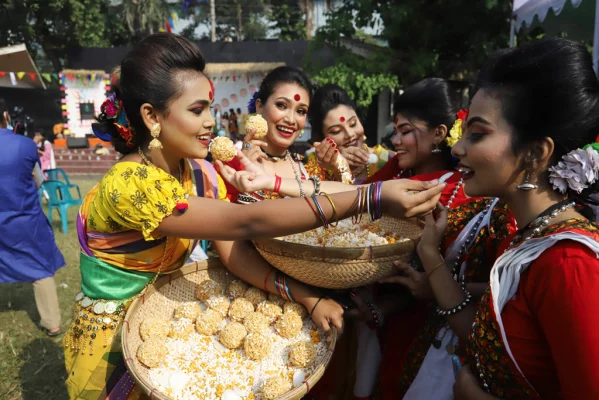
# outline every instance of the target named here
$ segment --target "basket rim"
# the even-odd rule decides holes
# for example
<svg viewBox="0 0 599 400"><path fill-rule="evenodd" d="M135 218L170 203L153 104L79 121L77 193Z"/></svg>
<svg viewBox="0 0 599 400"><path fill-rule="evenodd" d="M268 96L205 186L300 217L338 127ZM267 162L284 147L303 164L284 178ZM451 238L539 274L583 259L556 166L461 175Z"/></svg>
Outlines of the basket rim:
<svg viewBox="0 0 599 400"><path fill-rule="evenodd" d="M208 270L213 269L226 269L225 265L221 262L220 258L214 258L212 259L193 262L185 265L173 273L161 276L153 285L149 287L144 294L133 301L130 305L126 313L121 329L122 352L126 367L136 384L140 386L144 392L152 398L156 398L162 400L172 400L171 398L156 390L148 380L138 374L136 369L131 367L131 363L127 362L137 356L131 353L128 346L124 345L128 342L130 327L129 321L144 303L146 299L155 293L162 287L186 275ZM327 349L321 363L316 368L310 376L300 386L296 387L276 399L299 399L309 391L320 379L324 373L330 362L336 345L337 337L337 331L335 327L331 327L333 334L333 340L327 344Z"/></svg>

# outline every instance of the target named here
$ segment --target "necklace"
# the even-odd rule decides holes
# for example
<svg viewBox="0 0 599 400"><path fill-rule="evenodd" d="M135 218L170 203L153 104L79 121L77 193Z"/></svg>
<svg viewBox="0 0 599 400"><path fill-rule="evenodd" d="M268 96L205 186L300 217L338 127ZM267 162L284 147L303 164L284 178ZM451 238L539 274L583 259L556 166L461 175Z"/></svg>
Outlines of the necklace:
<svg viewBox="0 0 599 400"><path fill-rule="evenodd" d="M272 161L277 162L281 160L287 160L290 156L289 150L287 150L283 156L274 156L268 153L262 149L262 150L266 156L270 159L272 159Z"/></svg>
<svg viewBox="0 0 599 400"><path fill-rule="evenodd" d="M138 150L139 155L146 164L155 168L159 168L151 162L145 155L141 149L141 147L139 147ZM182 171L181 165L179 165L179 181L182 185L183 184L183 180Z"/></svg>
<svg viewBox="0 0 599 400"><path fill-rule="evenodd" d="M305 197L305 192L303 188L303 185L300 173L295 163L295 160L290 155L289 150L287 150L285 157L285 159L289 159L291 163L294 172L295 178L299 186L300 192L300 197Z"/></svg>
<svg viewBox="0 0 599 400"><path fill-rule="evenodd" d="M560 214L575 206L575 202L566 199L548 208L539 215L538 217L521 229L519 229L508 247L505 251L512 249L517 243L524 242L539 235L549 224L551 220ZM524 237L523 233L532 229L532 233Z"/></svg>

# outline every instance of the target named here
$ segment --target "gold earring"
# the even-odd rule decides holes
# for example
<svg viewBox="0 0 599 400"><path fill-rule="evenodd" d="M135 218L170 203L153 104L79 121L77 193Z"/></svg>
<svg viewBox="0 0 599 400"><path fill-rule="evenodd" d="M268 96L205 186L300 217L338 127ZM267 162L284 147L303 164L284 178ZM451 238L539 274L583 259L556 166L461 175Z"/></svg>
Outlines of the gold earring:
<svg viewBox="0 0 599 400"><path fill-rule="evenodd" d="M149 146L148 146L150 150L157 149L162 149L163 147L161 143L158 139L159 135L161 131L161 126L159 123L155 123L152 127L150 131L151 135L153 138L149 144Z"/></svg>

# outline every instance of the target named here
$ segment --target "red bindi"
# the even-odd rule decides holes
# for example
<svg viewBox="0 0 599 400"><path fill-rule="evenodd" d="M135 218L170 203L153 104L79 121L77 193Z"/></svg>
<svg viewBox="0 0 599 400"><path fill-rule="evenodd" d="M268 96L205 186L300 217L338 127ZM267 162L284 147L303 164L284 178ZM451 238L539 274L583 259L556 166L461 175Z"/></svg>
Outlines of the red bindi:
<svg viewBox="0 0 599 400"><path fill-rule="evenodd" d="M295 94L294 99L296 101L300 101L301 99L300 95L299 94Z"/></svg>
<svg viewBox="0 0 599 400"><path fill-rule="evenodd" d="M214 85L211 79L208 79L209 81L210 86L211 90L209 92L209 99L212 100L213 100L215 91Z"/></svg>
<svg viewBox="0 0 599 400"><path fill-rule="evenodd" d="M208 95L209 95L209 100L213 100L213 98L214 96L212 91L210 91Z"/></svg>
<svg viewBox="0 0 599 400"><path fill-rule="evenodd" d="M345 117L341 116L343 117L340 117L340 122L345 122Z"/></svg>

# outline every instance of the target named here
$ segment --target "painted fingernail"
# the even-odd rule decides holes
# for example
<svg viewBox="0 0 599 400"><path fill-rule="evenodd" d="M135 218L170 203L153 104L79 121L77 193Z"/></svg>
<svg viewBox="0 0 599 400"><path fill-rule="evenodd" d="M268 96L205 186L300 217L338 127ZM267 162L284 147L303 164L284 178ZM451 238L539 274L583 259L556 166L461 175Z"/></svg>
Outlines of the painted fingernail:
<svg viewBox="0 0 599 400"><path fill-rule="evenodd" d="M338 150L336 148L335 153L338 153Z"/></svg>

